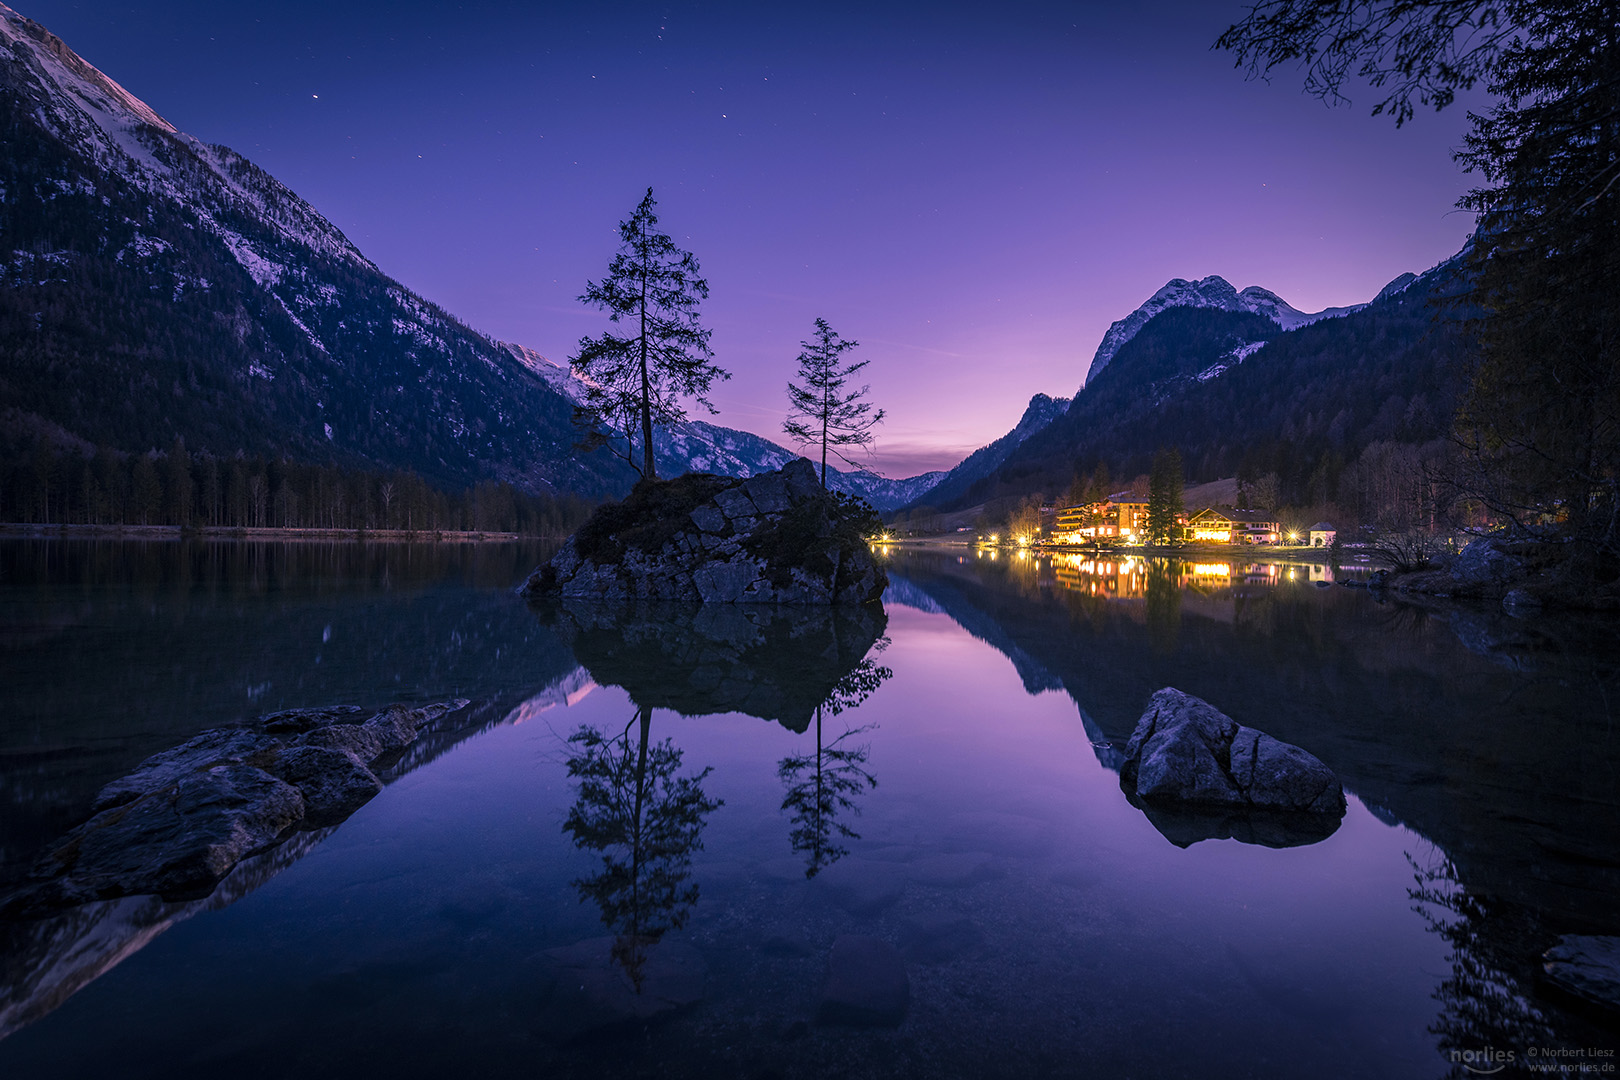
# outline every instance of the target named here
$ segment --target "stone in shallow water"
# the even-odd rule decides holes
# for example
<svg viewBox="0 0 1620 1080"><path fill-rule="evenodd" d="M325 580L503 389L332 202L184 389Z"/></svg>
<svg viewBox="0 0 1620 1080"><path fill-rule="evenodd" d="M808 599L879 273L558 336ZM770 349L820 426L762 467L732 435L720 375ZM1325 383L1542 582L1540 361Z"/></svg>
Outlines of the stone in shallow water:
<svg viewBox="0 0 1620 1080"><path fill-rule="evenodd" d="M293 747L280 753L271 770L283 780L299 788L304 798L305 810L305 827L317 827L341 823L382 790L382 784L354 753L322 747L305 745Z"/></svg>
<svg viewBox="0 0 1620 1080"><path fill-rule="evenodd" d="M552 969L552 1021L560 1034L573 1037L628 1024L652 1021L702 1000L708 967L698 951L686 943L665 941L640 945L635 980L614 952L616 937L598 937L542 953L543 962Z"/></svg>
<svg viewBox="0 0 1620 1080"><path fill-rule="evenodd" d="M803 929L795 925L784 925L767 932L761 941L759 951L765 955L780 958L802 958L811 955L812 949L808 938Z"/></svg>
<svg viewBox="0 0 1620 1080"><path fill-rule="evenodd" d="M1544 956L1544 972L1554 985L1589 1002L1620 1011L1620 936L1564 935Z"/></svg>
<svg viewBox="0 0 1620 1080"><path fill-rule="evenodd" d="M946 912L922 915L908 922L902 930L899 950L907 961L924 964L943 964L957 959L981 956L987 950L983 934L973 921L961 915Z"/></svg>
<svg viewBox="0 0 1620 1080"><path fill-rule="evenodd" d="M822 870L815 880L823 894L850 913L865 916L875 915L897 902L903 894L906 882L906 870L903 865L860 859L845 859Z"/></svg>
<svg viewBox="0 0 1620 1080"><path fill-rule="evenodd" d="M1149 803L1177 803L1216 807L1234 807L1342 816L1347 805L1337 777L1321 761L1299 747L1284 743L1262 732L1242 726L1206 702L1168 686L1152 696L1129 741L1121 771L1122 784Z"/></svg>
<svg viewBox="0 0 1620 1080"><path fill-rule="evenodd" d="M911 880L921 884L942 887L963 887L998 877L1000 872L993 862L992 856L984 852L963 852L922 857L909 864L908 872Z"/></svg>
<svg viewBox="0 0 1620 1080"><path fill-rule="evenodd" d="M382 788L373 768L409 746L424 725L468 704L465 698L417 708L393 705L362 723L348 723L364 711L348 707L278 712L249 725L204 732L180 746L147 759L131 773L105 786L94 803L94 814L38 859L26 878L0 894L0 913L37 917L58 908L127 895L157 894L171 901L203 897L241 861L284 840L295 831L335 826Z"/></svg>
<svg viewBox="0 0 1620 1080"><path fill-rule="evenodd" d="M72 903L138 893L156 893L175 900L204 895L244 857L269 845L304 816L304 801L297 788L249 764L222 764L183 777L164 792L106 810L72 832L64 842L42 859L35 872L53 878L43 889L56 902Z"/></svg>
<svg viewBox="0 0 1620 1080"><path fill-rule="evenodd" d="M829 959L827 975L818 1003L817 1018L823 1024L873 1027L898 1026L904 1019L909 1002L909 981L901 955L887 942L875 937L844 935L834 941Z"/></svg>

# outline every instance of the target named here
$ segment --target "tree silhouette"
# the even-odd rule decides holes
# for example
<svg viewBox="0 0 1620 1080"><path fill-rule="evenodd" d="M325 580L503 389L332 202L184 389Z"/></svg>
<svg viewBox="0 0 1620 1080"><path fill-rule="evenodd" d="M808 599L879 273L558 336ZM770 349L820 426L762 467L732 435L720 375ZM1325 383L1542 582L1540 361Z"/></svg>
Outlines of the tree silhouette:
<svg viewBox="0 0 1620 1080"><path fill-rule="evenodd" d="M1255 77L1286 63L1305 66L1307 91L1337 101L1346 78L1360 77L1389 92L1373 111L1392 114L1399 125L1412 116L1415 103L1443 108L1461 91L1482 82L1495 103L1468 114L1472 128L1456 158L1487 181L1459 199L1459 207L1478 214L1478 228L1462 259L1468 286L1460 292L1475 314L1478 355L1453 430L1462 461L1446 478L1455 498L1481 505L1522 538L1553 541L1569 585L1612 582L1620 551L1620 262L1620 25L1610 0L1265 0L1216 41Z"/></svg>
<svg viewBox="0 0 1620 1080"><path fill-rule="evenodd" d="M580 417L592 423L599 439L602 425L626 441L623 457L647 479L655 479L653 427L678 423L686 418L679 398L690 397L713 413L707 394L714 379L729 379L729 374L714 364L708 342L711 332L698 325L698 303L710 293L694 255L677 247L670 236L658 231L653 192L650 187L630 218L620 224L621 246L601 282L589 282L579 301L607 311L613 325L629 324L624 334L610 330L595 338L581 338L571 365L583 376L586 389ZM643 462L636 466L632 437L639 427Z"/></svg>
<svg viewBox="0 0 1620 1080"><path fill-rule="evenodd" d="M841 355L858 346L858 342L841 338L823 318L816 318L813 339L801 342L798 376L804 385L789 383L790 414L782 429L801 445L820 446L822 487L826 486L827 457L830 452L858 470L869 471L866 465L852 461L839 448L851 446L867 447L875 440L871 429L884 420L884 409L873 411L871 403L859 400L869 392L869 385L845 392L846 383L870 362L866 360L842 364Z"/></svg>
<svg viewBox="0 0 1620 1080"><path fill-rule="evenodd" d="M1161 546L1168 545L1180 539L1178 520L1183 511L1183 463L1178 449L1161 449L1154 459L1150 480L1146 529L1150 543Z"/></svg>
<svg viewBox="0 0 1620 1080"><path fill-rule="evenodd" d="M683 927L699 897L698 885L689 881L692 854L702 848L701 835L707 814L724 804L705 795L701 783L711 771L706 768L691 776L677 776L683 754L668 740L650 743L651 707L639 706L635 717L617 737L583 726L569 740L568 775L578 783L577 796L563 827L578 848L601 853L600 871L573 882L582 902L589 899L598 905L603 923L615 934L612 958L624 968L639 993L647 949L669 931ZM638 738L632 742L629 729L640 726Z"/></svg>
<svg viewBox="0 0 1620 1080"><path fill-rule="evenodd" d="M1416 886L1407 890L1414 911L1449 948L1450 974L1432 994L1442 1010L1428 1030L1439 1038L1440 1051L1474 1051L1486 1046L1502 1048L1555 1045L1562 1041L1534 1000L1534 968L1509 943L1540 936L1524 915L1508 905L1473 896L1462 883L1456 865L1441 853L1432 865L1423 865L1406 853ZM1470 1074L1459 1064L1447 1074L1459 1078Z"/></svg>
<svg viewBox="0 0 1620 1080"><path fill-rule="evenodd" d="M841 679L825 701L816 708L814 730L816 743L814 753L787 756L778 763L778 776L788 787L782 806L795 824L789 835L792 848L806 857L806 878L813 878L821 869L848 854L840 839L859 839L859 834L837 818L842 812L860 813L855 796L875 788L878 782L865 767L870 747L845 745L845 741L876 728L874 724L846 730L830 742L825 741L824 718L829 711L834 717L859 705L894 673L865 657ZM889 641L882 638L874 650L879 652Z"/></svg>

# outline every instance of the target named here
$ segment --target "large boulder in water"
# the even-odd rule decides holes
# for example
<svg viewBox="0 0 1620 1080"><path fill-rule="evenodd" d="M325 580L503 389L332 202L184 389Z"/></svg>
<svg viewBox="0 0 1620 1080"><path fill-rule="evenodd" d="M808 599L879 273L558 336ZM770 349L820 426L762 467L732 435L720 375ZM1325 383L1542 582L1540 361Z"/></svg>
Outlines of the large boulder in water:
<svg viewBox="0 0 1620 1080"><path fill-rule="evenodd" d="M1334 831L1347 806L1338 778L1325 764L1302 749L1240 724L1200 699L1168 686L1152 696L1127 746L1121 770L1122 785L1153 817L1170 813L1160 831L1180 845L1220 835L1275 846L1318 840ZM1240 818L1254 814L1256 829L1246 830ZM1293 830L1280 827L1297 818L1301 827ZM1209 820L1196 826L1188 815Z"/></svg>
<svg viewBox="0 0 1620 1080"><path fill-rule="evenodd" d="M179 746L150 757L129 774L106 785L97 796L90 817L45 851L15 889L0 898L0 916L40 917L76 905L127 896L156 895L173 902L207 896L243 859L282 843L298 831L338 825L383 788L378 772L397 759L429 724L468 705L466 698L418 707L398 705L373 713L354 707L294 710L271 714L243 726L208 730Z"/></svg>
<svg viewBox="0 0 1620 1080"><path fill-rule="evenodd" d="M604 504L547 564L537 569L520 588L522 595L601 600L669 600L705 603L860 604L880 597L888 579L874 558L867 539L881 527L881 520L863 499L823 490L809 461L799 459L777 471L741 480L696 472L668 481L642 481L623 502Z"/></svg>

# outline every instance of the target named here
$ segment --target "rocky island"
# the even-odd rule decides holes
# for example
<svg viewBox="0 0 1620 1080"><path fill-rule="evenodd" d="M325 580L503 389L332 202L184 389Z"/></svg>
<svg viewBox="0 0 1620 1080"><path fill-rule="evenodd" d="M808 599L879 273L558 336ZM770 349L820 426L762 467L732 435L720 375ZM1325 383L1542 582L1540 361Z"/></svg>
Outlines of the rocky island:
<svg viewBox="0 0 1620 1080"><path fill-rule="evenodd" d="M871 552L869 538L881 529L881 519L864 500L823 489L809 461L800 458L779 470L743 480L694 472L668 481L641 481L624 501L604 503L548 563L535 570L519 589L523 596L602 600L667 600L702 603L861 604L880 598L888 579Z"/></svg>

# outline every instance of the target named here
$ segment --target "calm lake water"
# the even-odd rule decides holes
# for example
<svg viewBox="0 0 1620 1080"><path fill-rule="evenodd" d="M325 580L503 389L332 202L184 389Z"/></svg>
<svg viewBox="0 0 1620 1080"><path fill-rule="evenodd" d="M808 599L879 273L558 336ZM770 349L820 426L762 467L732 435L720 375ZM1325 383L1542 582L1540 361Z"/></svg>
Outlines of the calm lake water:
<svg viewBox="0 0 1620 1080"><path fill-rule="evenodd" d="M1613 625L1411 606L1332 585L1327 566L980 556L966 549L894 549L881 612L529 607L510 590L547 552L537 545L395 546L9 541L0 543L0 879L20 875L42 847L83 819L98 788L194 734L287 707L472 699L473 705L424 736L377 797L337 829L303 834L249 863L204 902L128 899L0 928L0 1077L400 1075L746 1077L1467 1077L1453 1050L1616 1047L1611 1019L1567 1008L1537 980L1537 957L1560 933L1620 933L1620 654ZM1276 848L1222 838L1175 845L1120 791L1118 756L1150 694L1170 684L1323 759L1344 782L1350 811L1328 839ZM903 956L910 997L898 1026L847 1027L817 1012L834 941L847 934L887 941ZM634 817L659 826L624 843Z"/></svg>

